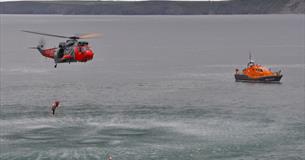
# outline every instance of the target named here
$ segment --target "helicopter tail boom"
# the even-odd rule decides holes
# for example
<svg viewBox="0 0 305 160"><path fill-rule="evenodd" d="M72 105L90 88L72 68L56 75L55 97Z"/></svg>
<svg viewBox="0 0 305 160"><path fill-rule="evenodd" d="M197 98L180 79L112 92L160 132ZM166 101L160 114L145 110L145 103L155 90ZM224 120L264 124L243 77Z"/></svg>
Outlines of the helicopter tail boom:
<svg viewBox="0 0 305 160"><path fill-rule="evenodd" d="M56 51L57 48L42 49L42 48L37 47L38 51L44 56L48 58L54 59L54 58Z"/></svg>

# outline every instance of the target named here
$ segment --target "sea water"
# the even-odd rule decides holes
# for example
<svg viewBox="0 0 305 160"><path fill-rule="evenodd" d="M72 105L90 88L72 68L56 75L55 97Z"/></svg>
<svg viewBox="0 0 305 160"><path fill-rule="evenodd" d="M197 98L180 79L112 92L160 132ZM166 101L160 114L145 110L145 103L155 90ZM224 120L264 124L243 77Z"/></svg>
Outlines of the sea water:
<svg viewBox="0 0 305 160"><path fill-rule="evenodd" d="M219 15L197 16L74 16L52 15L0 15L1 87L0 130L0 160L49 159L59 160L74 159L104 159L108 153L116 160L219 160L276 160L305 159L304 77L304 29L305 20L304 15ZM95 55L92 61L85 63L60 64L54 69L54 61L44 58L35 50L27 49L36 45L42 37L46 40L46 47L55 47L66 39L33 35L20 31L25 30L69 36L92 32L103 33L101 38L87 40ZM256 62L276 71L281 69L283 76L280 84L260 84L235 82L234 77L235 68L241 69L247 65L249 52ZM62 103L53 117L50 112L50 106L55 99Z"/></svg>

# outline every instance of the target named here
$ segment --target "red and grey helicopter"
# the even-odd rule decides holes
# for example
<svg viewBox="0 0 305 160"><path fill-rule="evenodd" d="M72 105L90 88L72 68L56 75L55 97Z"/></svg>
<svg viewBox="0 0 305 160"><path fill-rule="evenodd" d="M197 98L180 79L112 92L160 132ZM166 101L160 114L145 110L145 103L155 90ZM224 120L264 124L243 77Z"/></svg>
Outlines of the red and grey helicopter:
<svg viewBox="0 0 305 160"><path fill-rule="evenodd" d="M48 58L54 59L55 65L54 64L55 69L57 67L57 63L62 63L81 62L85 62L89 61L93 59L94 54L90 47L89 46L87 41L77 41L80 39L85 39L101 37L99 33L96 33L82 34L78 36L71 36L71 37L59 35L43 33L24 30L21 31L29 33L55 37L62 38L67 38L66 42L60 42L58 47L44 49L45 41L43 40L40 41L37 47L30 47L33 49L38 49L38 50L41 54L42 55Z"/></svg>

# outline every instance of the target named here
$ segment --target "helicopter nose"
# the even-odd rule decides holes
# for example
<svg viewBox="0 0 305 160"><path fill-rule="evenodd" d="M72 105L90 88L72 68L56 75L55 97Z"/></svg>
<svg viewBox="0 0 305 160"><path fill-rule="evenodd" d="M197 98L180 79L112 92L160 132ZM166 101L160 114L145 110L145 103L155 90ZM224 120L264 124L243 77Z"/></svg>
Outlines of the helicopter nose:
<svg viewBox="0 0 305 160"><path fill-rule="evenodd" d="M87 50L86 53L86 59L89 60L93 59L94 53L93 54L92 50Z"/></svg>

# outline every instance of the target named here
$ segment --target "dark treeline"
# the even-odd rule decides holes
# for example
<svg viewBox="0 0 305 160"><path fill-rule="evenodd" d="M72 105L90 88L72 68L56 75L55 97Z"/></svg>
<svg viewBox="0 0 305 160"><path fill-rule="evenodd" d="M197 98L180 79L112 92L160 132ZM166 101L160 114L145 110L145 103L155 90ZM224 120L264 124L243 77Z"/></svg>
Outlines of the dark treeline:
<svg viewBox="0 0 305 160"><path fill-rule="evenodd" d="M200 2L196 1L191 2L189 1L146 1L130 2L108 1L51 1L34 1L0 2L0 14L58 14L75 15L79 14L84 15L193 15L216 14L305 14L305 0L232 0L230 1L219 1L215 2L203 1Z"/></svg>

